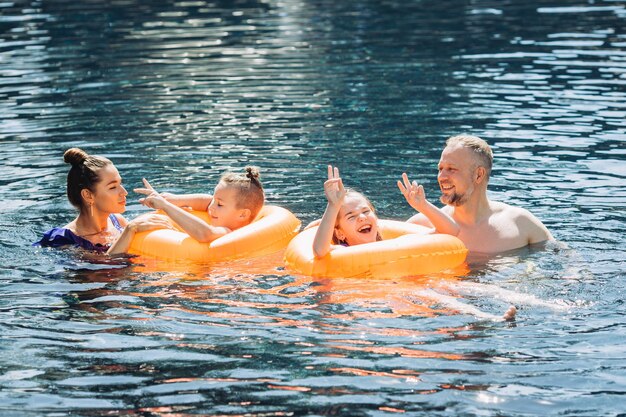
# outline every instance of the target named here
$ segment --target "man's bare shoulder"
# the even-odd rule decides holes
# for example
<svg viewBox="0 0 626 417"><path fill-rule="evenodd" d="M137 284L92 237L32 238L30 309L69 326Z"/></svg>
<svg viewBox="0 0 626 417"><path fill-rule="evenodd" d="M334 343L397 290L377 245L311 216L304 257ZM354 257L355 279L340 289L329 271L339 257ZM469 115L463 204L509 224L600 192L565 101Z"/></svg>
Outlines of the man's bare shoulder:
<svg viewBox="0 0 626 417"><path fill-rule="evenodd" d="M498 223L505 224L512 221L517 227L520 234L528 238L530 244L531 243L554 239L543 223L528 210L524 208L515 206L500 202L491 202L491 207L495 218L498 219Z"/></svg>
<svg viewBox="0 0 626 417"><path fill-rule="evenodd" d="M501 202L495 201L490 201L490 208L493 214L501 216L505 216L512 219L519 219L532 216L532 214L526 209Z"/></svg>

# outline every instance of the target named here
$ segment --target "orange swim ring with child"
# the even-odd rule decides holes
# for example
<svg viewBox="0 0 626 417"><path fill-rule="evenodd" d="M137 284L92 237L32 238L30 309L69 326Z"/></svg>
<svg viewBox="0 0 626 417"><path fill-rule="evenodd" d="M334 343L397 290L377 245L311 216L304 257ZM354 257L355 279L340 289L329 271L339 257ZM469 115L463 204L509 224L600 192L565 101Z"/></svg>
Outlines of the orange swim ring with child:
<svg viewBox="0 0 626 417"><path fill-rule="evenodd" d="M405 172L397 185L409 204L426 216L432 223L437 234L430 234L430 229L419 225L389 220L379 219L371 202L362 193L345 188L338 168L328 164L327 171L328 178L324 183L324 192L327 199L327 205L323 215L316 227L309 228L291 241L285 253L285 261L288 269L301 274L317 277L341 278L360 277L388 278L427 274L455 267L464 262L468 250L456 236L459 228L455 221L427 201L422 186L410 181Z"/></svg>
<svg viewBox="0 0 626 417"><path fill-rule="evenodd" d="M404 222L379 219L378 224L382 240L358 245L336 248L321 258L316 258L313 251L313 240L318 227L310 228L302 232L289 243L285 253L285 262L288 270L301 274L316 277L339 278L364 278L368 277L383 278L401 277L433 273L459 266L465 261L468 250L459 238L444 234L425 234L421 226Z"/></svg>
<svg viewBox="0 0 626 417"><path fill-rule="evenodd" d="M139 233L134 236L129 249L130 254L141 255L169 261L188 261L206 263L213 263L248 258L253 258L274 253L284 249L300 228L300 221L288 210L279 206L265 205L252 223L207 243L201 243L184 232L179 230L163 229ZM190 211L193 215L198 217L210 224L211 220L207 213L202 211Z"/></svg>

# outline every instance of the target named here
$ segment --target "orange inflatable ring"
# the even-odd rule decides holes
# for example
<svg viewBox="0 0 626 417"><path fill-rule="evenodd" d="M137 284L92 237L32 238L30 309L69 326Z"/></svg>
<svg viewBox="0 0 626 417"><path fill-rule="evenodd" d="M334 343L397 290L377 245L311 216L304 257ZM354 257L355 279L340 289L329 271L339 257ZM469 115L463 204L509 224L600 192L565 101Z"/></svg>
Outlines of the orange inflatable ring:
<svg viewBox="0 0 626 417"><path fill-rule="evenodd" d="M142 255L169 261L177 260L210 263L263 256L284 249L292 238L296 235L300 227L300 222L289 210L276 206L264 206L255 220L250 224L225 235L209 243L201 243L183 232L169 229L162 229L139 233L134 236L129 249L129 254ZM206 212L196 211L190 212L210 224L210 218Z"/></svg>
<svg viewBox="0 0 626 417"><path fill-rule="evenodd" d="M390 220L378 220L382 241L347 247L336 248L322 258L315 258L312 247L317 227L305 230L290 242L285 253L285 262L289 270L308 276L333 278L364 277L387 278L426 274L456 267L464 262L468 251L464 244L457 237L441 234L425 234L424 227L409 223Z"/></svg>

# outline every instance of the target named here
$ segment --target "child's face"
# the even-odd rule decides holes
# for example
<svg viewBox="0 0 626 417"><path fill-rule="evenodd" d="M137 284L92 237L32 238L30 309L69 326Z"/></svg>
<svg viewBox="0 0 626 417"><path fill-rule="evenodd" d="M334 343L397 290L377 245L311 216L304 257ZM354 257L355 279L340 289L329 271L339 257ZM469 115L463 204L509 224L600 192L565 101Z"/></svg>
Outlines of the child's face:
<svg viewBox="0 0 626 417"><path fill-rule="evenodd" d="M208 209L209 214L211 218L211 225L218 227L225 227L234 230L239 228L249 223L249 215L246 217L246 210L237 208L237 189L227 186L219 182L214 191L213 197Z"/></svg>
<svg viewBox="0 0 626 417"><path fill-rule="evenodd" d="M344 202L340 210L335 233L339 240L343 240L350 246L366 243L376 242L378 231L377 217L368 203L361 195L349 194L344 198Z"/></svg>

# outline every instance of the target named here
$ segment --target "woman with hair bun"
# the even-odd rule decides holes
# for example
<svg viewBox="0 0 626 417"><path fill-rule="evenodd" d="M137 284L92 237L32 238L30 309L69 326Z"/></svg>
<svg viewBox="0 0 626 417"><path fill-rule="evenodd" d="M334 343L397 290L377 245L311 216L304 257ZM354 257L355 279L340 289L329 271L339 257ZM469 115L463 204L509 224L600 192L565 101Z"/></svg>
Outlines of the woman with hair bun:
<svg viewBox="0 0 626 417"><path fill-rule="evenodd" d="M83 248L87 250L114 254L126 252L135 233L155 229L172 227L168 220L163 216L153 214L143 215L129 222L121 215L126 209L126 200L127 192L122 184L122 179L118 171L110 160L101 156L90 155L78 148L70 148L64 154L64 161L71 165L67 178L67 195L71 204L78 209L79 213L75 219L63 227L50 229L34 246L57 247L70 245Z"/></svg>
<svg viewBox="0 0 626 417"><path fill-rule="evenodd" d="M220 179L214 190L213 195L207 194L183 194L159 193L155 191L147 180L143 179L145 188L139 188L134 191L147 196L141 199L140 203L148 207L164 211L177 225L198 242L210 242L235 230L252 223L259 213L264 204L264 192L259 177L259 168L252 166L247 166L244 173L225 173ZM187 211L181 207L189 207L194 210L208 212L211 221L211 225Z"/></svg>

